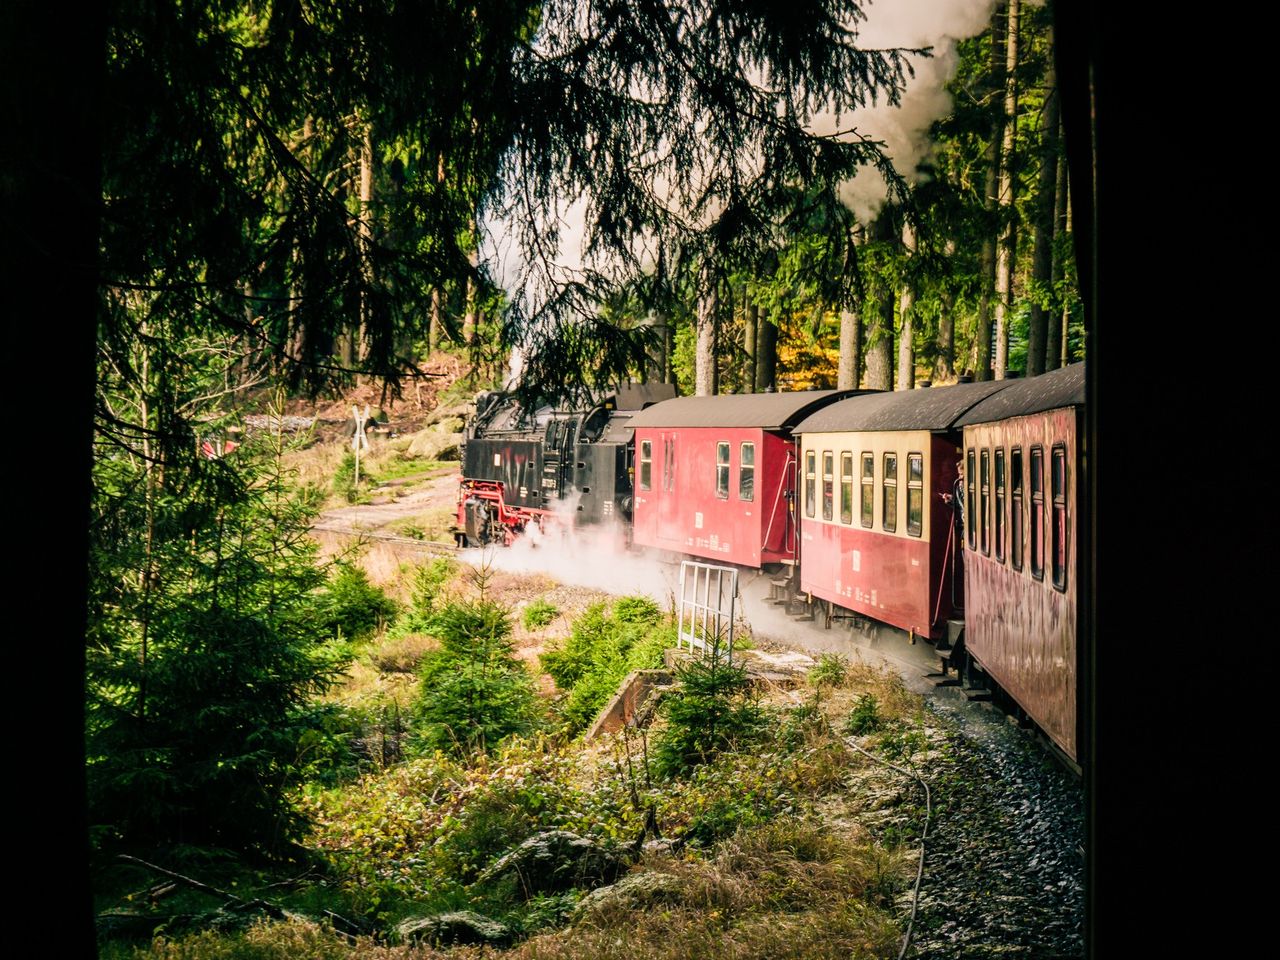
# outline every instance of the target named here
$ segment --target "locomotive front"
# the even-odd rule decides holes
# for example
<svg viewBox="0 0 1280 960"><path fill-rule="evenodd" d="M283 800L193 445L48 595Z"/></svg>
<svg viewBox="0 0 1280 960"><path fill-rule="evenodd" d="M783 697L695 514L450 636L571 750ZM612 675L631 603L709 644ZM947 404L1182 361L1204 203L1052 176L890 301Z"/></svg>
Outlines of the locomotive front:
<svg viewBox="0 0 1280 960"><path fill-rule="evenodd" d="M531 410L509 393L487 392L477 396L475 415L468 420L462 447L462 473L457 504L455 540L461 547L511 542L533 524L539 529L616 521L629 528L632 505L632 432L625 427L630 416L644 407L675 394L672 385L658 384L625 387L584 409L558 409L548 404Z"/></svg>

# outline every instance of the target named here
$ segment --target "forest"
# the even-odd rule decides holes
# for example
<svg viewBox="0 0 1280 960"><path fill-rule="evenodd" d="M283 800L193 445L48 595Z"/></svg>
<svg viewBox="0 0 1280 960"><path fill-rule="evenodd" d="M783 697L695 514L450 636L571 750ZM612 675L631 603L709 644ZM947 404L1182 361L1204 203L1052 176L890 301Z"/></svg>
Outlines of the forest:
<svg viewBox="0 0 1280 960"><path fill-rule="evenodd" d="M398 593L371 585L354 561L321 555L310 528L328 492L296 477L297 445L281 430L244 430L245 418L372 384L385 398L422 388L432 356L454 356L467 372L459 390L508 389L540 402L576 403L626 381L670 381L684 394L921 386L1039 374L1087 356L1055 66L1053 6L1002 0L945 3L956 33L920 28L936 11L917 3L897 37L875 27L879 5L851 0L645 2L219 0L201 5L112 0L101 21L100 184L94 266L93 397L83 670L84 792L91 866L100 890L147 886L120 856L254 887L254 904L283 876L329 875L328 893L307 892L288 907L353 938L393 928L413 900L444 910L482 903L503 916L510 942L562 925L581 906L560 888L522 900L481 867L540 826L638 846L673 831L730 875L742 866L716 844L731 836L754 857L809 843L833 883L871 912L814 950L883 950L894 938L887 847L822 847L822 837L742 834L825 790L834 774L828 708L837 690L895 744L911 730L904 694L872 677L858 693L841 664L771 730L731 669L685 677L694 706L674 711L639 775L631 743L608 775L586 767L571 746L624 668L653 667L666 621L634 598L584 611L541 664L563 696L547 709L512 652L513 611L490 596L486 578L436 564L406 572ZM412 657L413 695L356 708L333 698L354 667L417 635L432 640ZM917 78L937 80L932 102L902 135L883 135L859 117L905 109ZM447 787L481 799L416 820L392 805ZM398 832L433 851L395 876L379 871ZM343 955L317 932L305 948L269 942L244 955ZM234 458L202 455L201 442L234 434L243 440ZM676 873L685 893L721 883L696 864ZM666 782L703 791L702 814L680 808ZM714 768L759 801L742 808L706 771ZM801 870L788 882L813 886L812 912L829 893ZM760 743L753 762L728 747Z"/></svg>

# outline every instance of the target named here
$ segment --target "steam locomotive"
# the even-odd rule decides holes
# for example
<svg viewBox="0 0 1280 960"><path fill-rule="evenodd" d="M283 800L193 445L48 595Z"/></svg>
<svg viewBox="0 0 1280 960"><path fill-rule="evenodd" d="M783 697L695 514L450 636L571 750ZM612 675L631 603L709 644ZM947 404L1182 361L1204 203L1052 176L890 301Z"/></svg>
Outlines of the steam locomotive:
<svg viewBox="0 0 1280 960"><path fill-rule="evenodd" d="M774 573L779 602L806 607L828 627L837 618L864 617L934 641L944 661L998 689L1074 763L1079 761L1077 594L1078 471L1082 462L1083 363L1036 377L890 392L836 390L677 398L671 385L629 386L582 410L523 410L506 394L483 394L467 428L456 530L458 544L509 543L532 526L618 523L629 544Z"/></svg>

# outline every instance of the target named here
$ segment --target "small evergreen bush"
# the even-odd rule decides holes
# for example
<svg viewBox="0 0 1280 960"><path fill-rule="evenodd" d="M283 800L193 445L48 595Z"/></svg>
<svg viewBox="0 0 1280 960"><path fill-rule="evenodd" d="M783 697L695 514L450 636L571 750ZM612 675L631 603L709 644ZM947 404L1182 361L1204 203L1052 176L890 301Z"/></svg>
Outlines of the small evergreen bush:
<svg viewBox="0 0 1280 960"><path fill-rule="evenodd" d="M558 608L543 598L538 598L529 604L525 609L523 615L523 624L525 628L531 630L544 628L561 614Z"/></svg>
<svg viewBox="0 0 1280 960"><path fill-rule="evenodd" d="M513 654L510 619L506 610L489 600L446 603L432 619L432 631L441 641L440 649L426 654L420 667L421 695L418 708L422 738L427 747L457 754L491 750L510 736L531 732L538 723L537 700L532 677Z"/></svg>
<svg viewBox="0 0 1280 960"><path fill-rule="evenodd" d="M655 753L655 769L660 776L668 778L685 775L727 749L748 743L758 738L765 726L765 712L747 697L749 683L745 669L731 664L714 643L704 658L691 661L677 668L679 688L663 702L667 724L658 741Z"/></svg>

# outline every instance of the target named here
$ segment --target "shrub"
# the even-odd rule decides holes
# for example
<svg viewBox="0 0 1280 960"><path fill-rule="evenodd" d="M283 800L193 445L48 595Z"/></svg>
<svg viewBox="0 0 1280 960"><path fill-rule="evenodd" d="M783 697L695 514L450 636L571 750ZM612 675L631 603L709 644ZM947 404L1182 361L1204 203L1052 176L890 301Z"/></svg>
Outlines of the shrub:
<svg viewBox="0 0 1280 960"><path fill-rule="evenodd" d="M849 660L844 655L837 653L825 653L818 656L815 666L810 670L807 680L810 685L819 689L839 687L845 684L849 677Z"/></svg>
<svg viewBox="0 0 1280 960"><path fill-rule="evenodd" d="M883 725L883 720L880 715L878 702L874 695L868 693L859 696L844 725L844 729L847 734L857 736L877 732Z"/></svg>
<svg viewBox="0 0 1280 960"><path fill-rule="evenodd" d="M525 609L522 618L524 627L529 630L540 629L551 623L560 613L559 608L542 598L538 598L530 603Z"/></svg>
<svg viewBox="0 0 1280 960"><path fill-rule="evenodd" d="M448 603L433 616L432 630L442 643L440 649L425 655L421 667L422 685L419 706L423 741L431 748L456 753L490 750L512 735L530 732L537 723L537 700L532 677L513 655L510 618L505 610L489 600Z"/></svg>
<svg viewBox="0 0 1280 960"><path fill-rule="evenodd" d="M351 640L365 640L382 626L395 618L400 606L381 589L372 585L362 568L340 562L336 573L322 592L317 607L317 617L321 631L329 636L339 636Z"/></svg>
<svg viewBox="0 0 1280 960"><path fill-rule="evenodd" d="M673 641L671 624L665 622L661 610L647 597L623 597L610 605L604 602L591 605L574 623L571 634L562 649L546 651L540 658L543 668L567 694L560 710L569 732L578 733L590 723L617 689L619 684L630 671L661 666L664 651Z"/></svg>
<svg viewBox="0 0 1280 960"><path fill-rule="evenodd" d="M656 744L655 767L660 776L670 777L684 775L728 748L756 739L764 728L765 715L758 705L746 699L748 684L745 669L731 664L721 653L718 643L712 645L706 658L693 660L678 668L679 688L663 702L667 725Z"/></svg>
<svg viewBox="0 0 1280 960"><path fill-rule="evenodd" d="M348 450L335 472L332 481L332 488L336 494L343 497L349 503L356 503L361 499L355 476L356 461L354 451ZM368 470L366 458L362 458L360 466L360 485L371 486L376 483L376 479Z"/></svg>
<svg viewBox="0 0 1280 960"><path fill-rule="evenodd" d="M413 573L409 607L394 625L394 633L401 635L412 633L433 632L433 618L448 594L446 588L458 571L458 564L449 557L437 557L425 563L417 565Z"/></svg>

